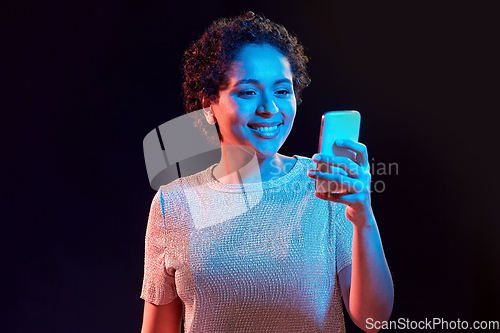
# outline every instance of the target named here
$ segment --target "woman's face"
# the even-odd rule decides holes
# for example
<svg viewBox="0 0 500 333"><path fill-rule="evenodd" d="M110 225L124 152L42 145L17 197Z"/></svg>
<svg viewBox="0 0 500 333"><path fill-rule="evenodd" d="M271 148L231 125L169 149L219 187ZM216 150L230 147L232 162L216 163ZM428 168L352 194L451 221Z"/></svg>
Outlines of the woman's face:
<svg viewBox="0 0 500 333"><path fill-rule="evenodd" d="M227 89L219 91L219 100L211 105L212 110L222 135L222 142L227 145L244 145L252 148L256 153L258 158L265 158L275 154L283 144L291 131L296 110L296 102L292 82L293 78L289 62L286 58L272 46L264 45L249 44L244 46L239 55L230 65L227 75L229 84Z"/></svg>

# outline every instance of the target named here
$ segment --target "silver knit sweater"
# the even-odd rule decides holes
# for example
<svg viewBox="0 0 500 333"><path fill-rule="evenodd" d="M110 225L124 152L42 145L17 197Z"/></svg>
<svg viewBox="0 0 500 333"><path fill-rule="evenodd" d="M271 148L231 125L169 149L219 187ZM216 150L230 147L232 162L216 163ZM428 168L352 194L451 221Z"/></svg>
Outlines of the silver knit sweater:
<svg viewBox="0 0 500 333"><path fill-rule="evenodd" d="M195 175L178 179L160 188L152 202L146 234L145 269L141 298L154 304L167 304L179 295L185 306L185 333L232 332L345 332L338 272L351 263L352 223L345 218L345 205L319 199L314 196L314 181L305 174L309 168L315 168L315 163L309 158L296 155L297 161L292 169L284 176L271 181L241 185L221 183L212 176L214 165Z"/></svg>

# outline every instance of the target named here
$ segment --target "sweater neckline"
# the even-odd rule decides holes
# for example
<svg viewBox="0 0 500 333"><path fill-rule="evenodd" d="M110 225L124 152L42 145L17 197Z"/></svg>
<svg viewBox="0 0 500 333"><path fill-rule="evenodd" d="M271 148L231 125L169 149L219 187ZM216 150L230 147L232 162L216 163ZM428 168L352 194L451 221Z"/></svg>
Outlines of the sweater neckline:
<svg viewBox="0 0 500 333"><path fill-rule="evenodd" d="M251 192L260 191L281 186L286 183L298 177L304 171L302 166L301 159L296 155L292 155L296 160L292 168L286 174L279 178L263 182L256 183L238 184L228 184L222 183L213 176L213 170L217 164L214 164L207 169L205 171L206 184L212 189L217 191L226 192L236 192L240 193L245 192Z"/></svg>

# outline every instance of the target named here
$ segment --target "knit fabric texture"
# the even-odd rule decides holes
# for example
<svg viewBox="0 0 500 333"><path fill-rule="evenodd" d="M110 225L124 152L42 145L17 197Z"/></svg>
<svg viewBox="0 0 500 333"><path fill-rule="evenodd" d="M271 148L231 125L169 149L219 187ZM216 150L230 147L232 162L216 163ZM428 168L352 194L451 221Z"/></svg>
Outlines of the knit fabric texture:
<svg viewBox="0 0 500 333"><path fill-rule="evenodd" d="M167 304L178 296L184 304L184 328L186 333L203 332L345 332L338 272L351 264L352 224L345 216L345 205L314 197L314 180L307 176L307 170L317 166L310 158L294 155L297 160L292 169L284 176L266 182L246 184L223 184L213 177L212 170L216 165L194 175L181 178L161 187L153 198L146 232L145 267L141 298L156 305Z"/></svg>

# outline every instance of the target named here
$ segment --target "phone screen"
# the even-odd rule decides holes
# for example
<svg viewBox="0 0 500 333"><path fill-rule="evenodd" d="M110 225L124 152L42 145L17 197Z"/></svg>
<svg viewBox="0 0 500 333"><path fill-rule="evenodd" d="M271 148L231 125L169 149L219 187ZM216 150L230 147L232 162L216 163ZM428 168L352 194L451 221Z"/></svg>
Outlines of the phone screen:
<svg viewBox="0 0 500 333"><path fill-rule="evenodd" d="M325 155L334 156L343 156L355 160L355 153L347 148L335 145L335 140L342 139L347 139L358 142L359 138L360 124L361 116L359 112L354 110L347 111L330 111L323 114L322 118L319 143L318 152ZM316 191L325 193L326 192L330 192L341 193L342 191L338 189L332 189L329 183L323 180L316 180ZM326 172L338 172L342 174L346 174L343 169L337 168L335 170L331 170L327 164L319 162L317 170L319 171Z"/></svg>

